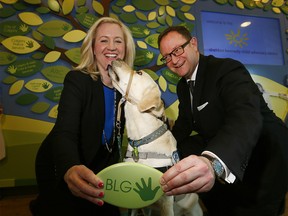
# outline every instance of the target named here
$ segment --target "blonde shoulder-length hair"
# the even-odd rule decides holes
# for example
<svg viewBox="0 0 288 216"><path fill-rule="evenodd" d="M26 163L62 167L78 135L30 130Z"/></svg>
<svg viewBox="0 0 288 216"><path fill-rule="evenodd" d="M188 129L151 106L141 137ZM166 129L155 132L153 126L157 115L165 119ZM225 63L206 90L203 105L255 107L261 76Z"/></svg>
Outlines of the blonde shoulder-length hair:
<svg viewBox="0 0 288 216"><path fill-rule="evenodd" d="M129 28L120 21L111 17L102 17L95 22L88 31L86 36L82 44L81 49L81 59L79 64L75 69L87 74L91 76L93 80L97 80L100 75L99 71L98 71L96 59L94 57L94 53L93 51L94 47L94 43L98 27L102 24L105 23L109 23L118 24L121 28L123 32L124 36L125 44L125 56L123 60L133 69L133 65L135 57L135 46L133 38Z"/></svg>

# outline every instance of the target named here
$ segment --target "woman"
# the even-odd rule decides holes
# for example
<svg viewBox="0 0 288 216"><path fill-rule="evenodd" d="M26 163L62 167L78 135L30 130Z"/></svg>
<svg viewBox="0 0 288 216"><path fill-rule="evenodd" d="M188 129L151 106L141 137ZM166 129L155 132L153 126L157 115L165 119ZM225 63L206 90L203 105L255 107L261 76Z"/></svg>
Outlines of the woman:
<svg viewBox="0 0 288 216"><path fill-rule="evenodd" d="M102 17L89 30L81 48L81 62L74 70L69 72L65 79L58 110L58 116L54 127L42 144L38 152L36 160L36 176L39 189L39 196L31 205L31 209L34 215L86 215L119 215L119 209L106 203L100 198L104 196L103 183L95 174L106 167L119 161L119 153L122 145L116 141L124 132L124 114L121 115L121 128L116 127L117 106L121 96L113 87L106 67L114 60L120 58L133 67L135 48L133 38L128 28L121 22L109 17Z"/></svg>

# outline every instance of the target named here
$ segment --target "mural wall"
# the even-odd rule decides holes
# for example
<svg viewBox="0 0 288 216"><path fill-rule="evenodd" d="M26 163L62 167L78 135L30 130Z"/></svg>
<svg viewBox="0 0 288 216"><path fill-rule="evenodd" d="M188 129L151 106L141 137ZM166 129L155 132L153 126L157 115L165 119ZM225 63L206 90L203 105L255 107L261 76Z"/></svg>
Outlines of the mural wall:
<svg viewBox="0 0 288 216"><path fill-rule="evenodd" d="M7 186L34 184L34 158L39 145L53 125L57 116L57 108L63 86L62 85L65 75L79 62L80 54L80 47L88 29L97 19L103 16L110 16L119 19L129 27L133 35L136 46L136 51L135 69L145 70L159 84L166 107L167 116L172 119L176 119L178 102L176 92L176 86L179 78L160 62L161 55L158 50L157 40L159 33L169 26L180 25L186 26L192 34L199 35L195 23L199 24L198 5L209 4L227 11L231 8L241 11L248 10L263 11L263 13L272 13L276 16L286 17L288 13L288 5L282 0L264 0L256 2L249 0L148 0L143 1L137 0L46 0L0 0L0 101L2 109L1 124L5 143L6 157L0 161L0 187ZM271 66L247 65L255 80L261 84L267 100L278 116L285 121L288 112L287 93L287 67L285 61L288 57L284 56L284 66ZM204 51L202 38L197 38L203 46L199 49ZM277 71L271 75L275 67Z"/></svg>

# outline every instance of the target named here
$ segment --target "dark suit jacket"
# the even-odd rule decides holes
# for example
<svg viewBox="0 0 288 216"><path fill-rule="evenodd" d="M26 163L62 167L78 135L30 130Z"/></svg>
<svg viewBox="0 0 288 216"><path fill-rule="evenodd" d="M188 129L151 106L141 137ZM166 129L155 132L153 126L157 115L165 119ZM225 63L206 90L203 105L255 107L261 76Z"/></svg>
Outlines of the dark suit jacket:
<svg viewBox="0 0 288 216"><path fill-rule="evenodd" d="M260 206L264 203L270 203L282 199L285 195L287 187L287 162L288 130L282 122L267 106L261 94L249 73L240 62L230 59L221 59L211 56L207 56L200 55L199 65L193 95L193 113L192 115L190 96L188 86L184 77L180 80L177 87L177 91L179 102L179 114L172 131L178 143L179 148L183 156L191 154L200 154L205 150L211 151L220 157L237 178L236 183L217 186L218 182L212 191L205 195L209 198L214 197L214 201L222 203L223 199L227 203L234 203L230 206ZM190 135L193 130L199 134L191 138ZM207 103L205 107L201 109L201 105ZM218 187L222 188L218 191Z"/></svg>
<svg viewBox="0 0 288 216"><path fill-rule="evenodd" d="M103 85L100 78L96 82L88 75L78 71L70 71L66 76L64 82L64 86L58 108L58 117L52 130L40 146L36 159L36 175L41 199L45 200L41 203L48 203L52 200L46 211L53 209L58 201L67 214L67 205L72 210L73 203L69 203L69 199L74 199L63 180L64 175L68 169L74 165L78 165L83 164L91 169L96 173L107 166L117 162L119 158L119 154L116 137L114 142L115 149L111 155L103 148L102 141L102 132L104 127L105 115L105 105ZM124 128L124 116L122 108L121 123L121 134L123 134ZM116 102L117 106L121 96L117 91ZM75 206L79 206L84 200L76 201ZM65 207L64 201L68 202ZM118 131L116 127L116 136ZM43 205L41 208L44 209Z"/></svg>

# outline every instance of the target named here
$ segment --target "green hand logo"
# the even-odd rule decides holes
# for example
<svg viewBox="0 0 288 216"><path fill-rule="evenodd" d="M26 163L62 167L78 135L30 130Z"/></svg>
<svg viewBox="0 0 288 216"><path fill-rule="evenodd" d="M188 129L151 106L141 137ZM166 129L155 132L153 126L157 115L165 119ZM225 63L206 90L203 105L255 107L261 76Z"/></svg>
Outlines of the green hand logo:
<svg viewBox="0 0 288 216"><path fill-rule="evenodd" d="M152 191L152 179L150 176L148 180L148 186L145 182L143 178L141 178L142 186L137 182L136 181L136 185L138 189L133 188L134 191L139 194L139 195L143 201L153 200L157 192L160 188L160 186L155 187Z"/></svg>

